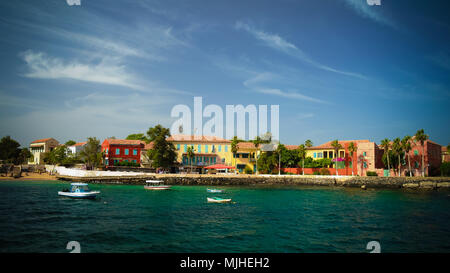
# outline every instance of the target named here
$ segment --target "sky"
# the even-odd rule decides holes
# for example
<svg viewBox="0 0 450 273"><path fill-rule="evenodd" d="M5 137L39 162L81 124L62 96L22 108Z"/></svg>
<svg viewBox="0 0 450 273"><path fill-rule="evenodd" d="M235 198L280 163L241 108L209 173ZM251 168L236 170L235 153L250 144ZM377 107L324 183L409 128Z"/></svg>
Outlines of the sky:
<svg viewBox="0 0 450 273"><path fill-rule="evenodd" d="M332 140L368 139L377 143L384 139L412 135L422 127L432 140L442 145L450 144L450 2L446 1L382 0L380 6L369 6L365 0L211 0L207 1L187 0L81 0L81 5L68 5L67 0L25 1L0 1L0 137L9 135L26 148L32 140L52 137L63 143L69 140L84 141L93 135L101 140L110 137L124 138L129 134L146 132L148 128L160 124L169 128L176 119L171 117L171 110L176 104L194 105L194 96L202 96L204 105L215 104L225 109L225 105L279 105L280 119L279 128L280 142L287 144L300 144L309 138L316 145Z"/></svg>

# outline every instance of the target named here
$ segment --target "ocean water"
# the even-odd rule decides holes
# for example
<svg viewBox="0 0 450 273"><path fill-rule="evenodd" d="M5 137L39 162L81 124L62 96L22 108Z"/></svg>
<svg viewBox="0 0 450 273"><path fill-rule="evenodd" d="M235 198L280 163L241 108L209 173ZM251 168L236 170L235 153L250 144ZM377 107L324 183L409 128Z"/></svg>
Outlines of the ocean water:
<svg viewBox="0 0 450 273"><path fill-rule="evenodd" d="M450 192L406 192L398 190L365 190L344 188L312 187L217 187L226 190L225 194L209 194L204 186L174 186L172 191L147 191L142 186L122 185L90 185L91 189L101 191L100 199L92 200L76 200L58 196L56 192L68 187L67 183L56 181L2 181L0 185L0 252L70 252L66 248L68 241L79 241L82 252L244 252L292 252L296 253L313 252L355 252L359 253L370 252L366 248L367 243L374 240L380 243L382 252L450 252ZM234 202L229 204L207 204L206 196L218 196L232 198Z"/></svg>

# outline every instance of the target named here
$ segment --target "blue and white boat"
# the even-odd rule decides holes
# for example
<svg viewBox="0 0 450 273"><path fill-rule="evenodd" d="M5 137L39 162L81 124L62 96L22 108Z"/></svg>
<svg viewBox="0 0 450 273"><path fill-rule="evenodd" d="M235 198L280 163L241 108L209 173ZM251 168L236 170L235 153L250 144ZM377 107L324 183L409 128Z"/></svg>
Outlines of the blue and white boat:
<svg viewBox="0 0 450 273"><path fill-rule="evenodd" d="M91 191L86 183L71 183L71 187L70 190L66 190L60 191L59 190L58 195L63 196L74 198L78 198L83 199L83 198L87 199L91 199L96 198L97 195L100 194L100 191Z"/></svg>
<svg viewBox="0 0 450 273"><path fill-rule="evenodd" d="M209 189L208 187L207 192L212 193L223 193L223 190L217 189Z"/></svg>

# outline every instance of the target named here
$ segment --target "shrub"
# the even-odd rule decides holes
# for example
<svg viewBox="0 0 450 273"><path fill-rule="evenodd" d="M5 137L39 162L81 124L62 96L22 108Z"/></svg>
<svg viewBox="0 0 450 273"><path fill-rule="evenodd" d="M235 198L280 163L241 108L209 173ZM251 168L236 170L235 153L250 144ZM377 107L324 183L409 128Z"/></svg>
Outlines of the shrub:
<svg viewBox="0 0 450 273"><path fill-rule="evenodd" d="M135 167L139 167L140 165L140 164L132 162L124 161L120 162L118 162L113 165L116 166L122 166Z"/></svg>
<svg viewBox="0 0 450 273"><path fill-rule="evenodd" d="M367 171L367 176L378 176L376 172L372 171Z"/></svg>
<svg viewBox="0 0 450 273"><path fill-rule="evenodd" d="M315 171L314 170L313 175L320 175L320 172L319 171Z"/></svg>
<svg viewBox="0 0 450 273"><path fill-rule="evenodd" d="M441 169L441 174L442 176L446 176L449 177L450 175L450 162L444 162L441 164L440 171Z"/></svg>
<svg viewBox="0 0 450 273"><path fill-rule="evenodd" d="M253 174L253 170L248 166L246 166L244 170L244 173L247 174Z"/></svg>
<svg viewBox="0 0 450 273"><path fill-rule="evenodd" d="M320 174L321 175L330 175L330 171L328 169L324 168L322 168L322 170L321 168L319 172Z"/></svg>

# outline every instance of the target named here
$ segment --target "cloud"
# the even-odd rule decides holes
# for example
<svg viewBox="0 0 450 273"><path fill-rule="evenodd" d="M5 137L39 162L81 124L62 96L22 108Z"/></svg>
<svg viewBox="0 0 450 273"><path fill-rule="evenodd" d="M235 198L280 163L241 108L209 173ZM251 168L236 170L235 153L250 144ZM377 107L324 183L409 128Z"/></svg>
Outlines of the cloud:
<svg viewBox="0 0 450 273"><path fill-rule="evenodd" d="M307 63L317 68L327 71L348 76L364 79L368 78L358 73L349 72L336 69L320 63L312 59L299 48L295 45L287 41L278 35L264 32L265 31L258 30L247 24L237 21L234 27L239 30L244 30L253 35L257 39L264 42L264 44L278 51L280 51L293 57L299 60Z"/></svg>
<svg viewBox="0 0 450 273"><path fill-rule="evenodd" d="M29 70L24 76L31 78L46 79L71 79L81 81L98 83L112 85L127 87L138 90L143 90L143 87L136 84L135 85L133 76L127 73L124 66L108 60L104 59L95 64L90 64L80 63L76 61L66 62L61 59L48 56L42 52L36 53L30 50L20 54L23 59L26 63Z"/></svg>
<svg viewBox="0 0 450 273"><path fill-rule="evenodd" d="M244 81L243 85L255 91L263 94L274 95L287 98L303 100L318 103L328 103L322 100L311 97L294 91L290 92L284 91L278 88L274 88L266 87L268 82L276 78L277 76L271 73L260 73L254 77L245 81Z"/></svg>
<svg viewBox="0 0 450 273"><path fill-rule="evenodd" d="M379 10L380 6L372 6L368 5L366 0L344 0L346 4L352 8L358 15L364 18L368 18L378 23L394 28L398 28L396 24L391 20L382 15L382 14L376 11Z"/></svg>

